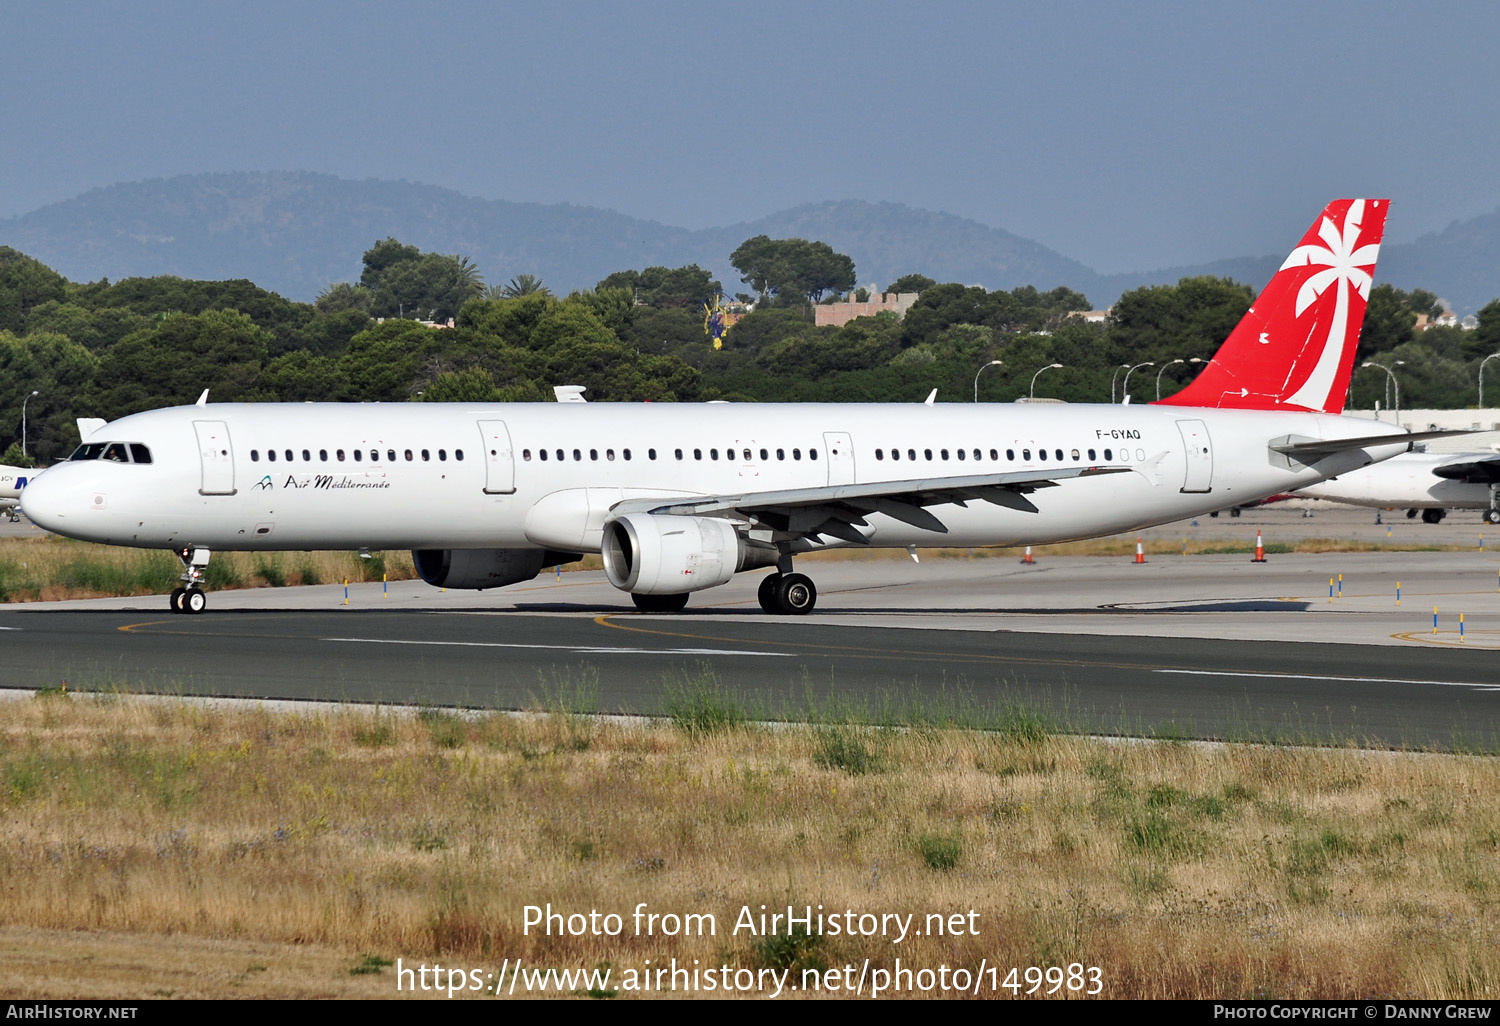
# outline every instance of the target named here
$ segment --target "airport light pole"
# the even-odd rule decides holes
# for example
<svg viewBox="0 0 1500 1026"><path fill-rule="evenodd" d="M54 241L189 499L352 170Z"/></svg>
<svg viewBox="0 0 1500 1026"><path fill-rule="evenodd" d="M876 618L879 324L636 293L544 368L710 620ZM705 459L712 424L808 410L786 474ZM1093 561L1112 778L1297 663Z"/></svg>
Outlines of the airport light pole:
<svg viewBox="0 0 1500 1026"><path fill-rule="evenodd" d="M977 403L977 387L980 374L989 367L1003 365L1003 361L997 360L992 360L987 363L982 365L976 373L974 380L974 402Z"/></svg>
<svg viewBox="0 0 1500 1026"><path fill-rule="evenodd" d="M23 446L22 453L23 458L27 455L27 412L26 408L30 398L40 395L38 391L32 390L23 400L22 437Z"/></svg>
<svg viewBox="0 0 1500 1026"><path fill-rule="evenodd" d="M1030 398L1035 398L1034 394L1036 381L1042 372L1048 369L1055 369L1065 366L1059 363L1053 363L1040 368L1032 377L1030 391Z"/></svg>
<svg viewBox="0 0 1500 1026"><path fill-rule="evenodd" d="M1385 371L1394 390L1395 402L1394 408L1395 416L1395 422L1399 427L1399 382L1391 367L1404 365L1405 361L1397 360L1390 367L1369 361L1364 362L1361 367L1375 367Z"/></svg>
<svg viewBox="0 0 1500 1026"><path fill-rule="evenodd" d="M1161 398L1161 379L1163 374L1168 367L1177 364L1182 364L1186 360L1178 358L1171 361L1165 364L1160 368L1156 377L1156 398L1159 402Z"/></svg>
<svg viewBox="0 0 1500 1026"><path fill-rule="evenodd" d="M1138 368L1154 366L1154 362L1145 362L1132 367L1127 371L1122 388L1122 403L1129 400L1128 383L1130 375Z"/></svg>
<svg viewBox="0 0 1500 1026"><path fill-rule="evenodd" d="M1484 409L1483 396L1483 377L1485 365L1492 359L1500 357L1500 352L1485 357L1482 361L1479 368L1478 381L1478 402L1479 408Z"/></svg>
<svg viewBox="0 0 1500 1026"><path fill-rule="evenodd" d="M1120 370L1124 369L1128 371L1130 365L1126 364L1120 364L1114 371L1111 382L1111 404L1115 403L1116 387Z"/></svg>

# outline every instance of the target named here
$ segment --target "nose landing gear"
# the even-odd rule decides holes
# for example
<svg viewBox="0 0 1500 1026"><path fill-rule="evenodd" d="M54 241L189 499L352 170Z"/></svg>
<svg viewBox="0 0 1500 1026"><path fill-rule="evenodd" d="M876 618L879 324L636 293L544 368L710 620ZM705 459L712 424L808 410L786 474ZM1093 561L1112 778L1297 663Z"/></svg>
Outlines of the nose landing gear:
<svg viewBox="0 0 1500 1026"><path fill-rule="evenodd" d="M186 547L174 553L183 564L184 570L179 579L185 582L185 586L174 589L169 598L170 608L173 613L200 614L207 607L206 593L203 588L204 573L211 554L207 548L195 547Z"/></svg>

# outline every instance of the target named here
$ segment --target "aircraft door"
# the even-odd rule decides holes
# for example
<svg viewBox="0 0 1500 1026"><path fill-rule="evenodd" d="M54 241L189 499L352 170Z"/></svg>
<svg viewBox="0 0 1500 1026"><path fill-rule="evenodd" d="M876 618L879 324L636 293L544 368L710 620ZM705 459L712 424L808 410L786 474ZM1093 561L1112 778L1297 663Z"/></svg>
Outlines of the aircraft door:
<svg viewBox="0 0 1500 1026"><path fill-rule="evenodd" d="M854 455L851 436L845 432L825 432L825 454L828 466L828 485L855 484L855 470Z"/></svg>
<svg viewBox="0 0 1500 1026"><path fill-rule="evenodd" d="M1209 493L1212 489L1211 485L1213 468L1212 446L1205 422L1198 420L1179 420L1177 424L1183 439L1186 459L1186 473L1181 491L1185 493Z"/></svg>
<svg viewBox="0 0 1500 1026"><path fill-rule="evenodd" d="M200 495L232 495L236 493L232 449L227 423L222 421L194 421L201 463L201 478Z"/></svg>
<svg viewBox="0 0 1500 1026"><path fill-rule="evenodd" d="M511 494L516 491L514 455L508 429L502 420L483 420L478 422L483 441L483 451L486 467L486 480L484 491L488 494Z"/></svg>

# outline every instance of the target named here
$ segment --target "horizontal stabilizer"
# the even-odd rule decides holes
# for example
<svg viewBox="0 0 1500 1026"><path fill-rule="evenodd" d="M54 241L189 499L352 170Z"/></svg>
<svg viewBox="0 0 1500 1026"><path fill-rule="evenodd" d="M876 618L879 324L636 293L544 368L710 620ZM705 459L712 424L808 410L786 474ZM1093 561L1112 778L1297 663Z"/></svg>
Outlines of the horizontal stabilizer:
<svg viewBox="0 0 1500 1026"><path fill-rule="evenodd" d="M1437 438L1469 434L1474 432L1462 430L1433 430L1433 431L1390 434L1335 439L1273 442L1269 447L1273 451L1303 462L1313 462L1327 456L1363 448L1405 444Z"/></svg>

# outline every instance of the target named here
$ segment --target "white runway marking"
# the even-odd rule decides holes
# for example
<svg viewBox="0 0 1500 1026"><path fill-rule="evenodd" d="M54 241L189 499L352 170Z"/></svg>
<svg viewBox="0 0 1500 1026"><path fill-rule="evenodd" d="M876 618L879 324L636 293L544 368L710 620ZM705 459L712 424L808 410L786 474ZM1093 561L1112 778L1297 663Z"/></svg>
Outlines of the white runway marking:
<svg viewBox="0 0 1500 1026"><path fill-rule="evenodd" d="M323 638L322 641L342 643L410 645L425 646L498 648L509 649L535 649L584 654L710 655L732 655L777 657L790 658L792 653L706 648L680 648L658 649L597 646L560 646L543 644L488 642L413 640L360 638Z"/></svg>
<svg viewBox="0 0 1500 1026"><path fill-rule="evenodd" d="M1440 681L1396 678L1360 677L1279 673L1271 673L1169 669L1158 669L1153 672L1168 674L1269 679L1310 680L1334 682L1363 683L1388 683L1462 687L1483 691L1500 691L1500 686L1473 682Z"/></svg>

